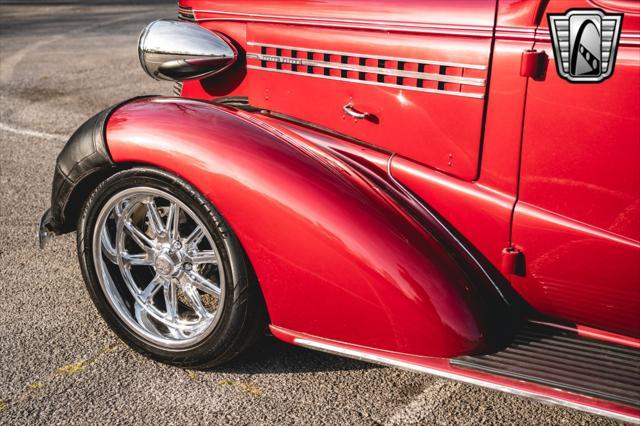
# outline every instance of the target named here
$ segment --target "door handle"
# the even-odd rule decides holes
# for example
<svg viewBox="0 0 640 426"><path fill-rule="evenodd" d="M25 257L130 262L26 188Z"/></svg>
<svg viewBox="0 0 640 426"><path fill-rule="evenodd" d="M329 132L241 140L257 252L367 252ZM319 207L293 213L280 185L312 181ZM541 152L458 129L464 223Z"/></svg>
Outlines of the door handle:
<svg viewBox="0 0 640 426"><path fill-rule="evenodd" d="M366 112L360 112L354 109L354 108L351 102L343 106L343 111L348 115L351 117L358 119L364 119L371 115L370 114Z"/></svg>

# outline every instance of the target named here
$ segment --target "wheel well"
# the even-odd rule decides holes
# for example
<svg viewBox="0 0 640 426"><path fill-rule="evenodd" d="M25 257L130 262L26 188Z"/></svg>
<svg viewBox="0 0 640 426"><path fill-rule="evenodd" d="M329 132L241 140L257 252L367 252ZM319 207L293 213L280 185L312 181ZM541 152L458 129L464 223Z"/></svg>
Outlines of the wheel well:
<svg viewBox="0 0 640 426"><path fill-rule="evenodd" d="M150 167L150 165L142 163L118 163L111 167L98 170L84 177L73 189L66 204L64 212L65 223L63 225L63 232L74 232L77 228L77 223L86 200L94 189L103 181L113 175L121 171L138 166L145 167Z"/></svg>
<svg viewBox="0 0 640 426"><path fill-rule="evenodd" d="M71 232L75 231L77 227L77 222L82 210L84 203L93 190L103 181L113 175L121 171L137 167L146 167L156 169L173 174L173 173L160 167L142 162L129 162L127 163L117 163L110 167L96 170L84 177L72 190L64 210L64 223L62 227L62 233Z"/></svg>

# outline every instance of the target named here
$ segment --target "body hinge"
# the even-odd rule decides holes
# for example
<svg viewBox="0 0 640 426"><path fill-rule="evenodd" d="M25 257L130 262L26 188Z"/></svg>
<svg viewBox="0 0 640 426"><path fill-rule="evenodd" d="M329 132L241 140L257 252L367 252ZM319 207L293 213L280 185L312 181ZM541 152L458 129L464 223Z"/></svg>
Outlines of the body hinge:
<svg viewBox="0 0 640 426"><path fill-rule="evenodd" d="M514 246L503 248L502 253L501 272L507 276L512 275L525 276L525 263L524 254L521 249Z"/></svg>
<svg viewBox="0 0 640 426"><path fill-rule="evenodd" d="M543 80L546 74L548 63L548 57L545 51L541 51L534 49L528 49L523 52L521 59L520 75L524 77L530 77L536 80Z"/></svg>

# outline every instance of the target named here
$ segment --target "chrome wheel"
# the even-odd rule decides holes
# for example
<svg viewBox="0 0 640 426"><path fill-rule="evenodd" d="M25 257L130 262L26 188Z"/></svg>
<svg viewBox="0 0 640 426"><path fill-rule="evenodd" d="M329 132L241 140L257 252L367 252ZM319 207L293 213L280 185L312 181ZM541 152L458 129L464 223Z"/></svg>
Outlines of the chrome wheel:
<svg viewBox="0 0 640 426"><path fill-rule="evenodd" d="M163 348L186 348L199 342L210 334L220 317L224 299L225 277L219 250L206 226L190 208L168 192L149 187L124 189L108 200L99 212L94 230L92 244L94 256L94 264L100 284L109 303L120 318L138 335Z"/></svg>

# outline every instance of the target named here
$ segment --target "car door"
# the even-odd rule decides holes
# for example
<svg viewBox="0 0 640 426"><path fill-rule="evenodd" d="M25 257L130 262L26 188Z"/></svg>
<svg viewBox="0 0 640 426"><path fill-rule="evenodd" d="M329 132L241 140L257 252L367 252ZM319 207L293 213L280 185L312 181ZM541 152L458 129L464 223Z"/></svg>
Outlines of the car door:
<svg viewBox="0 0 640 426"><path fill-rule="evenodd" d="M547 51L551 59L545 79L537 81L529 79L522 146L521 174L518 200L513 221L512 242L524 251L525 267L524 276L514 276L512 281L517 290L540 312L577 323L638 337L640 332L640 17L637 3L629 1L578 1L550 0L546 13L564 14L568 9L600 7L604 13L625 13L613 74L606 81L574 83L561 78L552 55L553 50L546 17L539 28L535 49Z"/></svg>
<svg viewBox="0 0 640 426"><path fill-rule="evenodd" d="M495 0L476 1L448 0L418 1L377 0L373 1L340 0L329 2L294 0L287 3L287 12L269 9L271 2L263 2L253 13L247 28L247 61L250 104L319 125L470 181L477 175L486 87L496 4Z"/></svg>

